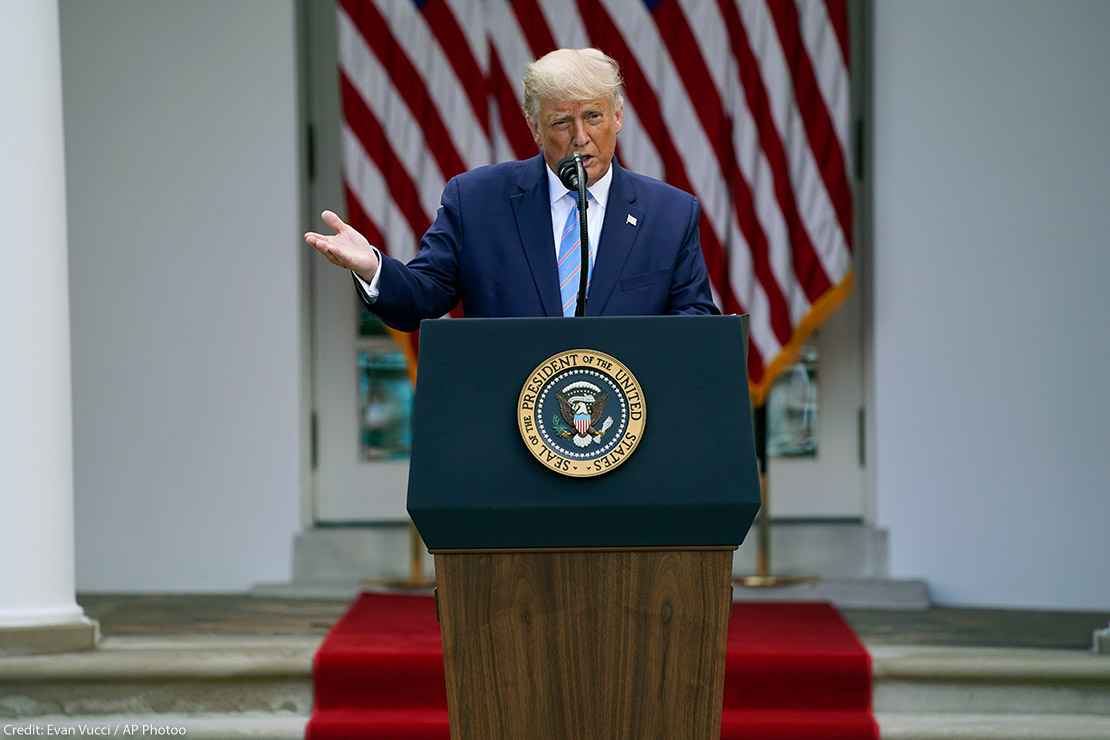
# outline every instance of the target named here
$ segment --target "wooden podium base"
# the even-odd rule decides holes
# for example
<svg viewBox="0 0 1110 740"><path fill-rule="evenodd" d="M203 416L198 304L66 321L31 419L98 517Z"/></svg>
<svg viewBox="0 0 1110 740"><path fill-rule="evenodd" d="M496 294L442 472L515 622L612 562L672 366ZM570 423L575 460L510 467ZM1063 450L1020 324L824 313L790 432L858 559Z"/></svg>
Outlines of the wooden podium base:
<svg viewBox="0 0 1110 740"><path fill-rule="evenodd" d="M452 740L514 740L623 739L719 740L728 620L730 614L732 547L680 550L556 550L435 552L436 572Z"/></svg>

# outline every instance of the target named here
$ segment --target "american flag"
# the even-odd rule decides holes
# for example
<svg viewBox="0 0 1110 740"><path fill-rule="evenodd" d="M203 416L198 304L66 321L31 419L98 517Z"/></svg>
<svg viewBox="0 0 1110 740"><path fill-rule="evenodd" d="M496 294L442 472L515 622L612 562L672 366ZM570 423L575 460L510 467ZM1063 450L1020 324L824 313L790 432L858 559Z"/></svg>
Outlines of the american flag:
<svg viewBox="0 0 1110 740"><path fill-rule="evenodd" d="M718 306L726 313L750 313L749 378L753 399L760 404L776 375L794 362L805 339L844 299L852 283L852 193L849 177L850 90L847 0L340 0L337 9L344 187L350 222L386 253L407 261L436 213L444 184L455 174L491 162L530 157L537 152L522 112L521 76L527 63L558 47L597 47L618 61L625 81L625 124L616 156L630 169L659 178L696 195L702 204L700 240ZM397 335L413 363L416 356L416 335Z"/></svg>

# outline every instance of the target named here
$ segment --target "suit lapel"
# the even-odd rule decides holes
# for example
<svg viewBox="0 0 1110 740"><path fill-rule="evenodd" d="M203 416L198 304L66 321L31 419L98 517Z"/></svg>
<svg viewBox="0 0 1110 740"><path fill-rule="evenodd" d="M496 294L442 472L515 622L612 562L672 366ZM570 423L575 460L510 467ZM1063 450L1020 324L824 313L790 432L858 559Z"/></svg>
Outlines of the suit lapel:
<svg viewBox="0 0 1110 740"><path fill-rule="evenodd" d="M523 249L546 316L562 316L549 196L544 161L541 154L526 162L516 184L517 192L509 195Z"/></svg>
<svg viewBox="0 0 1110 740"><path fill-rule="evenodd" d="M614 170L592 277L590 283L586 314L592 316L602 315L635 242L643 223L643 213L636 205L636 195L633 183L614 158L612 165ZM633 216L638 225L630 224L628 216Z"/></svg>

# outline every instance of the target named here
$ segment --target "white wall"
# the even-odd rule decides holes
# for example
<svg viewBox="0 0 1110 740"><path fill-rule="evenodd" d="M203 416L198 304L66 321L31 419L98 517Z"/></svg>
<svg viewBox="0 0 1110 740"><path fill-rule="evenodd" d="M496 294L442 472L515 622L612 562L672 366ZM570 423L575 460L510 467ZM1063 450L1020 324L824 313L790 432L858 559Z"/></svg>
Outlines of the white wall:
<svg viewBox="0 0 1110 740"><path fill-rule="evenodd" d="M932 2L882 0L874 9L874 333L877 505L880 524L889 527L893 574L926 577L940 602L1066 608L1110 608L1110 145L1107 124L1110 119L1110 2Z"/></svg>
<svg viewBox="0 0 1110 740"><path fill-rule="evenodd" d="M293 534L299 529L300 483L304 470L300 426L303 329L298 261L301 253L294 6L293 0L180 1L174 0L62 0L61 12L73 356L78 590L224 590L245 588L260 580L288 580Z"/></svg>

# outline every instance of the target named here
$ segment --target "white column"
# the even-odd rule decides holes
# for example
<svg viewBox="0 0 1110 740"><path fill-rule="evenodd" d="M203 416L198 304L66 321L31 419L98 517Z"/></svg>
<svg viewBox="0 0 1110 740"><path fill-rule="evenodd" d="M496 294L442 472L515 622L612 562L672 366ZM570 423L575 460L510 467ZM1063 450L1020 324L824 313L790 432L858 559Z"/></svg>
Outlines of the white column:
<svg viewBox="0 0 1110 740"><path fill-rule="evenodd" d="M0 88L3 92L0 119L0 290L0 477L0 628L63 625L86 621L75 600L74 525L70 344L61 70L58 8L56 0L0 0Z"/></svg>

